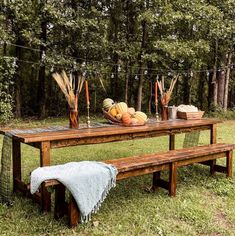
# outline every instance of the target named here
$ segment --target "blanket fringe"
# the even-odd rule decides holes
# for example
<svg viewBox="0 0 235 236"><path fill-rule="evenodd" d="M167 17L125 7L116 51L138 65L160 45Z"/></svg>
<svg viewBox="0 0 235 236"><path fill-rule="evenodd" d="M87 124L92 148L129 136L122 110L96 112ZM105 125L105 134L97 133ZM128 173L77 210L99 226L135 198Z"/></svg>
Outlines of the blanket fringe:
<svg viewBox="0 0 235 236"><path fill-rule="evenodd" d="M110 181L102 194L101 198L98 202L93 208L91 212L86 215L81 215L80 219L81 221L81 223L86 223L91 220L91 216L92 214L97 212L99 209L101 205L107 196L109 192L111 189L112 188L116 186L116 177L114 178L112 178L111 181Z"/></svg>

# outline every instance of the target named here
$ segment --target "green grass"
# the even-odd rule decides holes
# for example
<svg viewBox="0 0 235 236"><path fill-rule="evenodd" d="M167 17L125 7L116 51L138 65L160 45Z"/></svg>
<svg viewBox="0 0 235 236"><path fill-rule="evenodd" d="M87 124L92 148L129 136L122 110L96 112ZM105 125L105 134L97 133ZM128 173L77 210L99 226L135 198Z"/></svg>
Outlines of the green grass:
<svg viewBox="0 0 235 236"><path fill-rule="evenodd" d="M180 168L178 172L178 177L177 196L173 198L168 197L167 191L163 190L153 193L147 193L144 189L151 184L151 175L132 178L118 182L116 188L112 189L110 193L98 212L99 213L93 215L92 220L86 224L80 225L73 229L68 229L66 225L66 216L59 221L55 221L52 214L40 214L38 205L34 204L31 200L23 198L18 195L14 196L14 205L9 208L0 204L0 235L113 235L204 235L235 235L235 180L231 179L226 179L223 174L216 174L213 178L209 174L208 167L197 165ZM166 137L141 140L85 146L56 149L52 150L52 164L65 163L69 161L92 160L101 160L121 157L138 154L167 150L168 145L168 141ZM37 167L39 163L38 150L23 144L23 179L28 180L30 171ZM222 142L235 143L235 121L227 121L218 127L218 142ZM54 125L64 125L68 121L61 119L55 120L51 119L46 121L30 122L24 123L22 121L16 124L19 127L28 126L32 127ZM209 131L202 131L200 139L200 144L204 144L208 143L209 137ZM182 147L184 135L177 135L177 148ZM98 226L93 226L95 221L99 222ZM167 172L163 174L167 178ZM224 163L224 160L219 161Z"/></svg>

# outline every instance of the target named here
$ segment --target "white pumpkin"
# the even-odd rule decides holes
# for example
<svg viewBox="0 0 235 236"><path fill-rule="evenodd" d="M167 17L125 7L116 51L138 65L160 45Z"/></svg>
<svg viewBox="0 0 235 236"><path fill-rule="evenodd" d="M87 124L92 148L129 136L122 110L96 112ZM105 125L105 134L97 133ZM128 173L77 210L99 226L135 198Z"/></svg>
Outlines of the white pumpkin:
<svg viewBox="0 0 235 236"><path fill-rule="evenodd" d="M112 99L108 98L107 98L103 100L103 109L107 111L114 105L114 101Z"/></svg>

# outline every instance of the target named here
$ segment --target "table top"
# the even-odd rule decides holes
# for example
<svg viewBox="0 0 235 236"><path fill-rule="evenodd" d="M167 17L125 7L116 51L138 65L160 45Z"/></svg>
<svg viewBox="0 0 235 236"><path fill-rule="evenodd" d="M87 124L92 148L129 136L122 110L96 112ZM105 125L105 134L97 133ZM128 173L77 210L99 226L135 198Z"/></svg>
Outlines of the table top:
<svg viewBox="0 0 235 236"><path fill-rule="evenodd" d="M203 118L205 119L193 120L183 120L179 119L175 120L170 120L158 122L150 122L142 126L136 126L128 127L115 125L113 126L93 128L71 129L58 130L48 132L30 133L23 133L13 134L12 137L14 139L24 143L32 143L48 141L63 140L76 139L89 138L106 137L114 135L124 135L133 134L135 135L139 133L158 132L162 131L189 128L208 126L219 123L221 122L219 120L213 119ZM10 130L0 130L0 134L5 134Z"/></svg>

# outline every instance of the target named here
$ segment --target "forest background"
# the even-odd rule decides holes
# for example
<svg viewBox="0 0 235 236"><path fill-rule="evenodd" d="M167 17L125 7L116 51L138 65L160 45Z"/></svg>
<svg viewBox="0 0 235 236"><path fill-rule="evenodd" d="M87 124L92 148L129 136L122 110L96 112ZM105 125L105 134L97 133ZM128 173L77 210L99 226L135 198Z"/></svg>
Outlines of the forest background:
<svg viewBox="0 0 235 236"><path fill-rule="evenodd" d="M103 98L110 97L117 101L124 101L137 109L150 113L155 113L154 106L154 84L156 80L164 78L165 82L168 86L174 76L179 75L179 79L174 89L171 104L178 105L182 103L196 105L202 110L210 111L217 110L234 110L235 104L235 54L235 0L229 0L131 0L101 0L97 1L77 0L2 0L0 6L0 121L6 121L13 117L18 118L28 116L44 118L50 116L62 116L66 114L68 109L66 102L58 86L52 78L52 73L64 70L72 76L84 75L89 83L91 103L91 112L100 113ZM85 95L83 90L79 98L79 110L80 114L86 111Z"/></svg>

